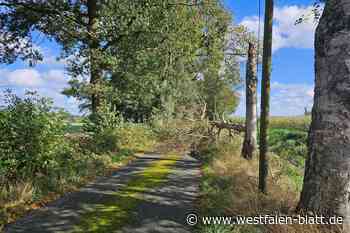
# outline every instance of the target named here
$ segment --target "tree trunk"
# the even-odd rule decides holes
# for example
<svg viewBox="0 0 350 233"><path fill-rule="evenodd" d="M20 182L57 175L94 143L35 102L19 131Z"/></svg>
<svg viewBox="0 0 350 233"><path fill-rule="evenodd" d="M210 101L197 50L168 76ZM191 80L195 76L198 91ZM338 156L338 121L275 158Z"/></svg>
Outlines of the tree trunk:
<svg viewBox="0 0 350 233"><path fill-rule="evenodd" d="M263 50L263 66L262 89L261 104L261 108L260 141L259 169L259 190L263 193L267 193L267 187L268 165L268 153L267 134L268 126L269 126L270 88L271 65L272 61L272 37L273 15L273 7L274 5L273 0L266 0L265 13L264 35Z"/></svg>
<svg viewBox="0 0 350 233"><path fill-rule="evenodd" d="M308 154L306 162L304 181L300 201L298 207L299 210L305 210L330 216L333 215L343 216L348 223L350 215L350 29L349 25L350 19L350 7L349 0L328 0L316 31L315 44L315 67L316 73L315 86L314 105L312 111L312 123L309 131L308 146Z"/></svg>
<svg viewBox="0 0 350 233"><path fill-rule="evenodd" d="M257 77L257 52L254 43L249 43L248 58L247 64L246 79L246 107L245 136L242 151L242 156L249 160L253 158L253 154L256 149L257 125L256 99Z"/></svg>
<svg viewBox="0 0 350 233"><path fill-rule="evenodd" d="M100 104L100 97L98 92L98 86L100 82L101 77L101 73L98 60L99 42L97 36L97 28L98 24L97 19L97 0L87 0L88 16L88 20L89 18L88 24L89 40L90 74L90 83L92 88L91 99L91 109L92 113L96 113L98 108Z"/></svg>

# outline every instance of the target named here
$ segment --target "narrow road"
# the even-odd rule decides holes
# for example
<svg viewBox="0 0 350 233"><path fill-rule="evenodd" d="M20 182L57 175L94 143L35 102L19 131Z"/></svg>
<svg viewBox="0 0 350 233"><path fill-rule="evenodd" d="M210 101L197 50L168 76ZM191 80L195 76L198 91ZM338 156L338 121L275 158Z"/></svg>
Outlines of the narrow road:
<svg viewBox="0 0 350 233"><path fill-rule="evenodd" d="M129 165L116 171L112 176L101 178L83 188L77 192L69 194L50 204L45 208L33 211L23 218L5 228L6 233L22 232L39 233L68 232L95 232L138 233L190 233L191 229L186 224L186 215L193 212L195 208L194 203L198 195L199 173L199 162L190 156L164 156L156 153L140 156Z"/></svg>

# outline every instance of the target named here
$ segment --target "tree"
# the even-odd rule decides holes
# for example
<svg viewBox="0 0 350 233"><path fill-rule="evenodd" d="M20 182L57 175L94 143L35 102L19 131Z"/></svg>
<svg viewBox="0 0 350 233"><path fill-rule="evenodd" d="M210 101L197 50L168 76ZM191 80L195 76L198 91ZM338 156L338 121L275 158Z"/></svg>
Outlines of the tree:
<svg viewBox="0 0 350 233"><path fill-rule="evenodd" d="M208 15L205 20L205 29L203 39L203 46L200 50L199 71L202 75L202 79L199 83L200 87L200 94L205 101L206 111L206 116L210 120L216 120L220 118L225 114L229 114L233 112L238 103L238 98L233 89L235 85L239 82L239 65L236 59L237 55L230 52L235 49L231 47L232 38L229 37L234 34L232 28L231 21L231 17L225 9L219 4L215 7L209 8Z"/></svg>
<svg viewBox="0 0 350 233"><path fill-rule="evenodd" d="M224 59L223 48L230 16L219 1L202 1L186 2L155 0L140 0L136 1L122 0L115 1L81 0L74 1L56 0L41 1L33 0L2 0L0 4L0 33L4 33L7 37L0 37L0 61L11 63L17 58L28 59L34 64L36 59L41 58L33 39L38 33L58 42L62 47L61 59L68 59L68 70L71 77L70 87L65 90L64 94L75 97L82 102L81 107L96 112L101 102L110 102L127 119L141 121L148 119L155 111L167 113L170 117L175 115L177 106L182 105L191 106L203 101L200 84L195 78L198 73L203 71L200 60L205 57L208 70L207 79L212 79L209 83L214 84L223 99L227 97L229 69L225 70L225 75L218 75ZM220 93L222 84L226 84L225 91ZM10 40L16 47L7 46ZM208 48L208 54L203 54L204 48Z"/></svg>
<svg viewBox="0 0 350 233"><path fill-rule="evenodd" d="M350 177L349 173L350 169L350 101L349 56L350 42L349 40L350 32L348 25L350 18L348 5L350 1L344 0L328 0L316 31L315 40L315 67L316 71L314 103L312 111L312 121L309 132L308 141L308 155L306 160L304 181L298 209L313 212L327 216L332 216L336 215L345 217L346 224L349 224L350 208L349 193Z"/></svg>
<svg viewBox="0 0 350 233"><path fill-rule="evenodd" d="M4 0L0 2L0 30L1 34L5 35L0 42L3 48L1 55L3 61L9 63L14 62L17 57L29 58L31 63L40 58L40 54L33 41L33 37L35 33L42 33L62 45L63 49L62 58L68 58L74 55L74 59L70 59L69 69L73 76L88 75L91 83L91 108L92 112L96 112L99 104L99 96L95 90L101 81L102 75L101 61L104 60L101 56L101 44L102 42L99 31L99 27L98 14L103 5L96 0L78 1L66 1L62 0L58 1L51 0L45 1L25 0Z"/></svg>
<svg viewBox="0 0 350 233"><path fill-rule="evenodd" d="M257 139L256 141L257 133L257 124L256 99L257 95L256 91L257 85L257 52L254 43L249 43L248 55L246 77L246 123L245 134L242 151L242 156L247 159L252 159L254 152L256 148Z"/></svg>
<svg viewBox="0 0 350 233"><path fill-rule="evenodd" d="M268 165L268 155L267 132L269 124L270 88L271 65L272 61L272 36L273 18L273 14L274 0L266 0L265 13L264 35L263 48L263 59L262 82L261 105L260 141L259 168L259 190L263 193L267 193L267 187Z"/></svg>

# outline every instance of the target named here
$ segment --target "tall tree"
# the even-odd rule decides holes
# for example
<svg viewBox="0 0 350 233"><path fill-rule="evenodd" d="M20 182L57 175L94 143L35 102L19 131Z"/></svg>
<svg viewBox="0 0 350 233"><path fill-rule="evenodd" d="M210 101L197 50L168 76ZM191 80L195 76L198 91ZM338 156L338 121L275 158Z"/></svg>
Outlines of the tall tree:
<svg viewBox="0 0 350 233"><path fill-rule="evenodd" d="M270 78L271 74L272 54L272 38L273 18L273 14L274 0L266 0L265 9L264 37L263 44L263 60L262 81L261 106L261 110L260 137L260 141L259 168L259 190L263 193L267 193L267 187L268 165L268 153L267 132L269 124L269 118L270 96Z"/></svg>
<svg viewBox="0 0 350 233"><path fill-rule="evenodd" d="M308 143L308 154L306 162L303 187L299 204L298 209L314 212L328 216L339 215L344 217L349 227L350 205L350 129L350 57L349 53L350 49L350 31L349 24L350 20L348 0L327 0L324 11L316 31L315 42L315 88L314 103L312 111L312 121L309 132Z"/></svg>
<svg viewBox="0 0 350 233"><path fill-rule="evenodd" d="M203 47L200 51L201 58L200 71L203 76L203 80L200 84L200 92L206 103L206 116L211 120L216 120L222 117L223 115L232 113L237 105L237 97L232 89L239 81L239 73L238 64L236 60L236 56L232 53L230 45L232 40L230 36L232 34L231 15L221 6L220 1L207 10L205 20L203 42Z"/></svg>
<svg viewBox="0 0 350 233"><path fill-rule="evenodd" d="M37 58L39 53L33 42L34 33L41 33L61 44L63 48L62 57L68 58L74 55L74 59L70 59L70 71L74 76L89 75L91 86L91 110L95 112L99 102L98 94L96 94L96 87L100 81L102 68L100 63L101 59L100 48L102 42L99 31L98 11L102 7L101 2L96 0L78 1L67 1L61 0L57 1L51 0L46 1L26 0L4 0L0 2L0 32L6 40L0 40L0 44L5 49L1 50L3 57L11 57L4 61L8 63L14 62L17 57L32 58ZM10 42L10 46L5 44ZM21 44L25 44L24 48Z"/></svg>
<svg viewBox="0 0 350 233"><path fill-rule="evenodd" d="M245 132L245 136L243 144L242 152L242 156L247 159L253 159L253 154L256 149L256 145L257 141L256 139L257 135L257 114L256 109L257 105L256 101L257 95L257 53L256 48L254 43L250 42L249 44L247 65L246 70L246 118L245 126L246 124Z"/></svg>
<svg viewBox="0 0 350 233"><path fill-rule="evenodd" d="M97 0L87 0L88 18L88 42L89 48L90 70L90 83L93 85L97 85L100 83L101 73L101 69L98 64L98 56L99 44L100 42L97 35L98 31L98 14L97 16L98 11ZM91 108L92 112L97 112L100 102L99 94L93 91L91 98Z"/></svg>
<svg viewBox="0 0 350 233"><path fill-rule="evenodd" d="M115 1L81 0L49 0L45 1L31 0L0 0L0 34L6 33L6 37L0 37L0 62L13 63L17 58L28 59L33 63L41 58L32 39L39 33L57 42L63 47L61 57L68 60L67 67L71 77L70 86L63 93L78 98L83 103L82 108L97 111L101 99L108 99L126 118L140 121L149 117L154 111L167 112L171 115L175 114L177 105L190 106L205 99L209 101L214 98L204 98L200 90L202 85L195 77L200 72L207 72L206 76L209 84L214 84L220 95L217 106L221 110L221 98L229 99L230 93L228 74L229 69L224 70L225 75L219 75L224 58L223 51L227 26L230 22L230 15L224 8L220 0L186 2L155 0L140 0L136 1L122 0ZM207 70L203 71L199 64L203 64L205 59ZM226 111L233 101L235 98L223 107ZM204 47L208 47L208 54L203 54ZM225 77L226 82L221 81Z"/></svg>

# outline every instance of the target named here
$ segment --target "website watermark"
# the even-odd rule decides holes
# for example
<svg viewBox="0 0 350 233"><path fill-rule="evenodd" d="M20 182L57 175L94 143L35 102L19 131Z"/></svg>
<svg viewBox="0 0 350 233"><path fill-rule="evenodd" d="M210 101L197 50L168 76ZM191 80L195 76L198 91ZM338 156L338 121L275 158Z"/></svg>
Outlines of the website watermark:
<svg viewBox="0 0 350 233"><path fill-rule="evenodd" d="M294 224L305 225L309 224L318 225L338 225L343 224L343 217L339 216L326 217L321 215L315 215L311 216L305 215L295 215L291 216L283 215L269 215L247 216L201 216L201 217L194 213L192 213L187 215L186 219L187 225L194 226L198 224L211 225L281 225Z"/></svg>

